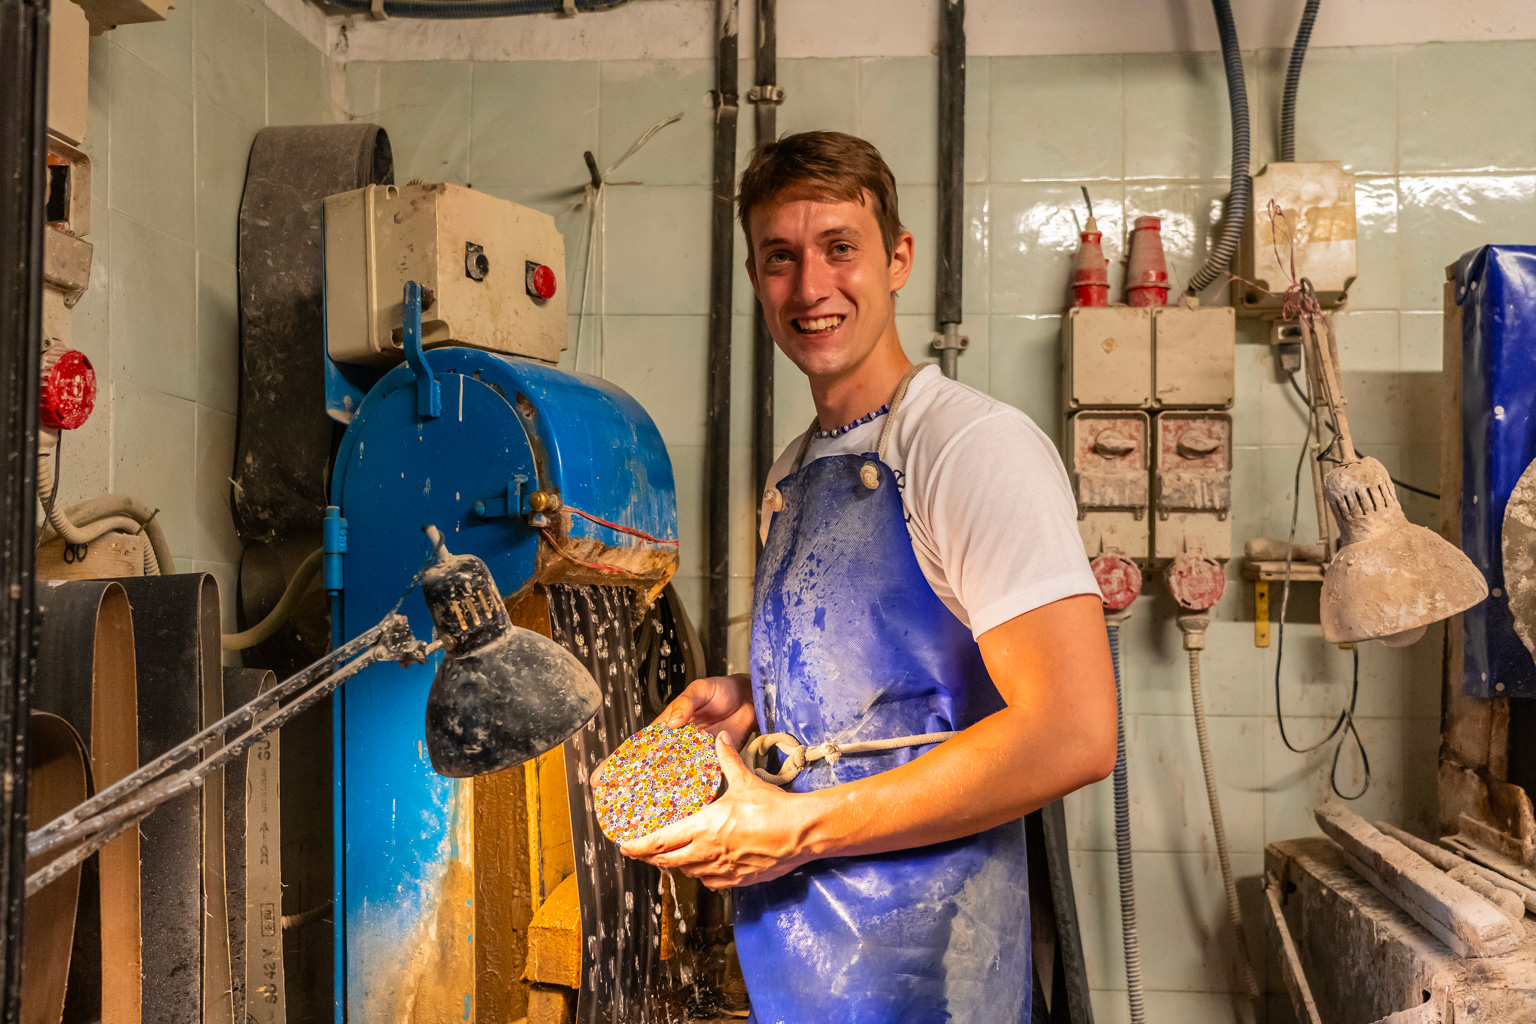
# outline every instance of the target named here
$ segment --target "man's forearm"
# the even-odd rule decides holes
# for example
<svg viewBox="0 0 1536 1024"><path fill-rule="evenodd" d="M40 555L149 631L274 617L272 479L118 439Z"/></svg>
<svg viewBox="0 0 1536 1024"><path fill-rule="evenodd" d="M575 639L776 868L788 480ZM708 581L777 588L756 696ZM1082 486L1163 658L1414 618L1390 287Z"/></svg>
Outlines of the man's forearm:
<svg viewBox="0 0 1536 1024"><path fill-rule="evenodd" d="M1019 817L1104 776L1103 759L1096 751L1103 739L1063 722L1044 721L1022 708L1007 707L911 762L872 777L805 795L805 847L818 858L877 853L932 844L976 833Z"/></svg>

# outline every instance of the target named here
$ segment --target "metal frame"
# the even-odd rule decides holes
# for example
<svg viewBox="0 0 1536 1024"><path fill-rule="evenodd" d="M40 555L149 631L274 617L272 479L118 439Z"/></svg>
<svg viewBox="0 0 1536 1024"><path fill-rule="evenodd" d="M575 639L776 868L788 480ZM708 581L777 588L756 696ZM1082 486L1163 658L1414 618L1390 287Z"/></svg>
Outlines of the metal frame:
<svg viewBox="0 0 1536 1024"><path fill-rule="evenodd" d="M0 923L5 956L0 976L0 1020L19 1019L25 851L28 705L38 625L34 607L35 513L38 383L41 331L47 76L49 12L46 0L0 0L0 456L0 519L5 536L0 539L0 736L4 745L0 774L0 885L4 908Z"/></svg>

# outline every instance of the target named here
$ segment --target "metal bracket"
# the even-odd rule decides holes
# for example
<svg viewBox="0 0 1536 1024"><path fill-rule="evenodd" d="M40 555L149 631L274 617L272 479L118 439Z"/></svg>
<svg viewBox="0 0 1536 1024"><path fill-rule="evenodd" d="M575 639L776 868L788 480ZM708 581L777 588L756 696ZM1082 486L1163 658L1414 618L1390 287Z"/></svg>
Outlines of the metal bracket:
<svg viewBox="0 0 1536 1024"><path fill-rule="evenodd" d="M970 340L968 336L964 336L957 333L935 332L930 346L936 351L942 352L946 350L964 350L968 348Z"/></svg>
<svg viewBox="0 0 1536 1024"><path fill-rule="evenodd" d="M504 518L514 515L526 515L528 511L524 489L528 477L524 474L516 474L509 480L506 490L500 495L476 501L472 508L473 514L479 518L488 519Z"/></svg>
<svg viewBox="0 0 1536 1024"><path fill-rule="evenodd" d="M576 0L563 0L562 11L560 12L562 17L574 17L578 12L576 5Z"/></svg>
<svg viewBox="0 0 1536 1024"><path fill-rule="evenodd" d="M407 281L404 290L402 342L406 360L415 375L417 383L417 414L424 418L437 418L441 416L441 390L423 351L421 333L422 291L416 281Z"/></svg>
<svg viewBox="0 0 1536 1024"><path fill-rule="evenodd" d="M776 105L782 103L785 98L785 88L775 85L754 85L749 90L747 98L750 103L759 104L771 104Z"/></svg>
<svg viewBox="0 0 1536 1024"><path fill-rule="evenodd" d="M369 11L370 15L373 20L380 21L388 20L389 16L384 6L385 0L371 0Z"/></svg>

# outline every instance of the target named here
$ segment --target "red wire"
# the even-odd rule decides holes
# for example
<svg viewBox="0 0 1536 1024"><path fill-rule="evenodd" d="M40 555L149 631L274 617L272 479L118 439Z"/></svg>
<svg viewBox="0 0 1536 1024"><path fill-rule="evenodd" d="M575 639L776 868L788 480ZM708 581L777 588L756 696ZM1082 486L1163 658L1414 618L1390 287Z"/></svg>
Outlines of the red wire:
<svg viewBox="0 0 1536 1024"><path fill-rule="evenodd" d="M679 540L670 540L659 538L640 530L624 526L598 517L569 505L564 505L564 510L610 529L638 537L656 544L675 547L679 545Z"/></svg>
<svg viewBox="0 0 1536 1024"><path fill-rule="evenodd" d="M626 569L603 563L588 562L576 557L560 545L552 533L546 528L540 528L540 531L555 550L565 559L581 566L602 571L637 578L641 578L636 574Z"/></svg>

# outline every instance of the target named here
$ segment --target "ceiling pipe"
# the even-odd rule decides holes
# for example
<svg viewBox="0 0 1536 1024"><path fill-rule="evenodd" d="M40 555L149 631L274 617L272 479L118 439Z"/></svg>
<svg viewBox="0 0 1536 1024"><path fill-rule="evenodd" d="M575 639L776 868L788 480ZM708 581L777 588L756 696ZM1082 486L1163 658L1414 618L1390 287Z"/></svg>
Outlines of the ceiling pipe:
<svg viewBox="0 0 1536 1024"><path fill-rule="evenodd" d="M464 19L546 14L562 14L591 13L608 10L626 4L629 0L327 0L328 3L353 13L367 13L379 18L394 17L429 19Z"/></svg>
<svg viewBox="0 0 1536 1024"><path fill-rule="evenodd" d="M766 490L769 474L776 455L774 432L775 344L767 329L760 304L754 300L753 373L753 459L755 494L760 495ZM756 13L755 83L747 98L754 106L755 134L756 145L759 149L775 141L777 134L776 114L785 92L777 83L776 52L777 0L757 0Z"/></svg>
<svg viewBox="0 0 1536 1024"><path fill-rule="evenodd" d="M965 60L965 0L940 0L938 135L938 232L935 349L939 352L941 371L950 379L957 375L958 356L969 340L961 336L964 238Z"/></svg>
<svg viewBox="0 0 1536 1024"><path fill-rule="evenodd" d="M739 0L719 0L716 60L715 119L713 154L712 225L706 439L706 556L707 560L706 661L710 676L726 672L729 616L731 335L735 237L734 210L738 104Z"/></svg>

